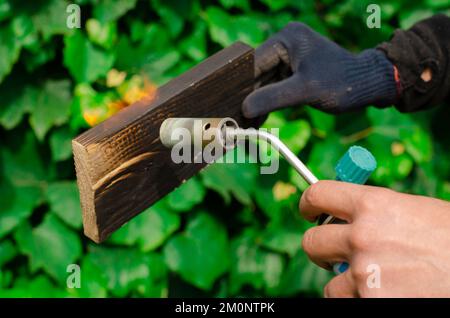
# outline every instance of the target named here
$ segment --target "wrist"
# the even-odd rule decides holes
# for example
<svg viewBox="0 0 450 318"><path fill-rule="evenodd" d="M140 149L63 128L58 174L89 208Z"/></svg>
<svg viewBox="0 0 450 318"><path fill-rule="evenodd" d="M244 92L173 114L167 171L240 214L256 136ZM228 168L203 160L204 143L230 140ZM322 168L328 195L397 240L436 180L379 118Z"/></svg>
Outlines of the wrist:
<svg viewBox="0 0 450 318"><path fill-rule="evenodd" d="M396 103L401 91L400 82L398 71L394 65L389 60L383 52L376 49L369 49L360 53L357 57L356 67L358 71L364 74L360 79L361 83L359 84L361 88L359 95L361 100L359 102L368 105L372 104L378 107L386 107Z"/></svg>

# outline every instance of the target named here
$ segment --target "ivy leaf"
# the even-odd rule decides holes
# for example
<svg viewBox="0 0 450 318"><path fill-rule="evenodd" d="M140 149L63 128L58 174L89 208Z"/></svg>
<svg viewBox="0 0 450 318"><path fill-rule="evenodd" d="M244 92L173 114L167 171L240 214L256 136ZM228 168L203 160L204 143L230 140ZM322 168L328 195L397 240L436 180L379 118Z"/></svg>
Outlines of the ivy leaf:
<svg viewBox="0 0 450 318"><path fill-rule="evenodd" d="M249 205L252 204L251 194L252 194L256 186L256 181L258 173L256 164L243 164L235 163L231 164L221 163L215 163L204 169L201 173L203 184L207 187L219 193L224 199L227 204L231 202L231 194L240 202L245 205ZM225 158L227 163L229 156L234 156L234 151L226 153Z"/></svg>
<svg viewBox="0 0 450 318"><path fill-rule="evenodd" d="M187 20L191 20L197 18L200 11L200 1L196 0L179 1L177 0L152 0L151 3L154 9L158 12L163 8L171 11L182 19ZM171 21L165 21L168 23Z"/></svg>
<svg viewBox="0 0 450 318"><path fill-rule="evenodd" d="M13 27L12 22L6 27L0 28L0 57L0 84L6 76L11 72L13 66L18 60L21 49L21 44L16 37Z"/></svg>
<svg viewBox="0 0 450 318"><path fill-rule="evenodd" d="M119 39L116 50L117 59L116 64L117 69L123 70L129 72L140 72L144 71L154 83L158 84L162 83L168 70L178 64L180 60L180 53L170 50L155 49L155 46L160 42L162 46L166 45L166 40L160 40L152 43L147 41L155 36L153 31L152 31L148 38L143 42L138 45L133 45L127 37L123 36ZM160 37L163 37L166 32L158 26L152 30L162 30L161 31Z"/></svg>
<svg viewBox="0 0 450 318"><path fill-rule="evenodd" d="M400 13L400 25L402 29L408 29L414 25L415 23L427 18L433 15L433 11L429 9L421 9L417 10L402 10Z"/></svg>
<svg viewBox="0 0 450 318"><path fill-rule="evenodd" d="M333 115L325 113L311 107L307 107L307 112L311 120L312 125L315 130L319 133L321 137L325 137L329 134L332 133L335 125L335 118Z"/></svg>
<svg viewBox="0 0 450 318"><path fill-rule="evenodd" d="M115 57L112 52L102 50L96 47L79 31L72 35L64 37L64 64L69 70L69 71L78 83L90 83L101 77L105 76L112 67Z"/></svg>
<svg viewBox="0 0 450 318"><path fill-rule="evenodd" d="M106 49L111 49L115 42L117 38L117 23L113 22L102 24L97 20L93 19L89 19L86 23L86 28L89 39L94 43Z"/></svg>
<svg viewBox="0 0 450 318"><path fill-rule="evenodd" d="M397 140L396 138L390 138L378 133L374 133L366 138L367 147L377 160L377 168L374 172L371 177L375 182L381 185L390 186L395 180L404 180L412 171L414 163L410 155L406 153L405 145Z"/></svg>
<svg viewBox="0 0 450 318"><path fill-rule="evenodd" d="M282 275L279 287L277 294L284 296L288 296L300 293L305 293L309 294L313 293L319 296L323 294L323 288L329 280L333 277L331 272L325 270L319 267L310 261L302 249L290 260L290 261Z"/></svg>
<svg viewBox="0 0 450 318"><path fill-rule="evenodd" d="M113 0L103 0L95 4L93 12L93 16L102 23L105 23L118 20L121 17L136 6L137 0L123 0L119 1Z"/></svg>
<svg viewBox="0 0 450 318"><path fill-rule="evenodd" d="M203 186L197 178L192 178L183 184L172 192L167 196L167 202L170 208L176 211L180 211L181 212L185 211L189 211L197 204L202 202L206 194L205 188Z"/></svg>
<svg viewBox="0 0 450 318"><path fill-rule="evenodd" d="M289 6L292 2L291 0L261 0L261 2L262 2L268 6L271 10L277 11L281 9L283 9Z"/></svg>
<svg viewBox="0 0 450 318"><path fill-rule="evenodd" d="M35 13L33 14L32 19L33 23L38 31L43 35L44 41L46 41L54 35L68 34L71 30L67 26L67 18L66 9L69 4L68 0L49 0Z"/></svg>
<svg viewBox="0 0 450 318"><path fill-rule="evenodd" d="M257 289L264 288L267 293L271 293L275 291L280 282L280 279L284 269L284 262L282 256L276 253L265 251L258 244L258 233L251 229L249 229L240 236L232 241L231 246L231 258L230 287L230 292L235 295L244 285L249 285Z"/></svg>
<svg viewBox="0 0 450 318"><path fill-rule="evenodd" d="M200 213L190 220L184 233L178 235L172 238L164 247L164 254L166 262L171 270L180 274L183 279L197 287L206 290L210 290L218 277L225 273L229 266L228 257L228 243L226 230L222 225L206 213Z"/></svg>
<svg viewBox="0 0 450 318"><path fill-rule="evenodd" d="M314 145L312 149L309 157L307 166L308 166L318 179L334 179L336 174L334 169L339 159L345 154L346 148L342 144L337 135L329 135L325 140L317 141Z"/></svg>
<svg viewBox="0 0 450 318"><path fill-rule="evenodd" d="M59 126L65 123L69 119L71 98L70 87L70 82L67 80L53 81L49 80L44 85L38 95L31 113L30 119L30 123L38 139L42 141L50 128L54 126Z"/></svg>
<svg viewBox="0 0 450 318"><path fill-rule="evenodd" d="M131 220L112 235L110 239L113 243L130 246L135 245L139 245L141 250L144 252L150 251L155 249L162 245L168 237L174 233L180 227L180 217L166 208L160 201Z"/></svg>
<svg viewBox="0 0 450 318"><path fill-rule="evenodd" d="M52 214L47 214L41 224L37 227L33 229L26 223L21 226L14 234L15 239L21 252L27 255L30 259L30 268L33 273L41 268L60 283L65 282L67 275L66 270L68 265L75 262L82 254L81 243L78 235L73 232L65 226Z"/></svg>
<svg viewBox="0 0 450 318"><path fill-rule="evenodd" d="M414 119L411 115L403 114L394 109L386 109L382 110L373 108L370 108L367 113L374 126L374 133L390 138L397 141L401 141L405 146L407 151L417 163L422 163L431 160L433 153L433 144L431 138L423 127L418 123ZM386 147L386 144L379 144L378 147Z"/></svg>
<svg viewBox="0 0 450 318"><path fill-rule="evenodd" d="M220 4L226 9L237 8L241 9L245 11L249 11L250 9L250 4L248 0L220 0Z"/></svg>
<svg viewBox="0 0 450 318"><path fill-rule="evenodd" d="M280 127L280 138L293 153L298 154L306 145L311 135L311 129L309 123L304 120L296 120L287 122L284 126Z"/></svg>
<svg viewBox="0 0 450 318"><path fill-rule="evenodd" d="M94 246L90 246L88 254L85 259L86 262L90 262L92 267L90 271L94 279L97 276L105 277L104 281L108 290L116 297L124 297L128 295L133 291L143 296L154 297L162 297L167 296L167 270L163 263L162 257L158 254L153 253L147 254L143 254L133 249L113 248L109 248Z"/></svg>
<svg viewBox="0 0 450 318"><path fill-rule="evenodd" d="M231 16L217 7L208 7L206 11L210 34L213 41L218 43L224 47L228 46L237 41L242 41L250 45L255 46L259 45L265 38L265 33L260 21L253 16L248 15L242 16Z"/></svg>
<svg viewBox="0 0 450 318"><path fill-rule="evenodd" d="M67 126L63 126L55 130L51 135L49 141L53 160L57 162L62 161L69 159L72 155L72 149L71 142L74 136L74 134L71 129Z"/></svg>
<svg viewBox="0 0 450 318"><path fill-rule="evenodd" d="M36 146L36 142L33 134L28 133L23 140L19 138L17 141L20 146L19 149L13 151L6 148L1 149L0 153L1 157L0 159L2 175L0 178L0 205L2 208L0 211L0 238L4 236L10 232L24 220L30 216L34 208L41 202L42 196L42 187L45 182L45 171ZM32 160L29 159L32 155Z"/></svg>
<svg viewBox="0 0 450 318"><path fill-rule="evenodd" d="M51 211L67 224L69 226L76 229L80 228L82 224L82 217L78 188L76 182L72 181L63 181L61 182L56 182L48 184L47 192L47 196Z"/></svg>
<svg viewBox="0 0 450 318"><path fill-rule="evenodd" d="M400 138L404 141L407 152L414 158L415 162L420 163L426 162L432 160L433 150L433 143L429 134L420 126L417 125L408 129L400 129Z"/></svg>
<svg viewBox="0 0 450 318"><path fill-rule="evenodd" d="M10 17L12 13L12 6L9 0L0 0L0 22Z"/></svg>
<svg viewBox="0 0 450 318"><path fill-rule="evenodd" d="M31 278L22 276L15 280L13 286L9 289L0 289L0 297L5 298L61 298L66 296L66 294L63 290L56 288L46 275L39 275L33 278Z"/></svg>
<svg viewBox="0 0 450 318"><path fill-rule="evenodd" d="M160 3L159 5L155 5L155 8L158 13L164 22L171 34L174 38L178 36L183 29L184 23L184 22L183 18L179 16L176 12L166 7Z"/></svg>
<svg viewBox="0 0 450 318"><path fill-rule="evenodd" d="M6 240L1 242L0 243L0 268L5 264L14 258L17 254L17 252L14 245L11 240Z"/></svg>
<svg viewBox="0 0 450 318"><path fill-rule="evenodd" d="M195 25L194 31L192 32L190 36L186 37L181 43L180 47L182 51L196 62L200 62L207 57L207 48L206 33L207 29L206 24L202 21L198 21Z"/></svg>
<svg viewBox="0 0 450 318"><path fill-rule="evenodd" d="M286 253L292 258L301 247L301 240L303 236L303 232L310 226L301 223L306 223L294 218L291 214L284 222L271 222L264 230L262 234L262 245L267 248L271 249L273 251L281 253ZM294 213L298 214L296 210L292 210L290 214ZM284 214L288 214L285 210Z"/></svg>
<svg viewBox="0 0 450 318"><path fill-rule="evenodd" d="M21 79L17 78L8 78L0 87L0 95L2 96L2 100L0 103L0 123L5 129L9 130L15 128L21 121L24 115L32 110L32 106L36 101L38 93L37 89L32 86L21 86Z"/></svg>

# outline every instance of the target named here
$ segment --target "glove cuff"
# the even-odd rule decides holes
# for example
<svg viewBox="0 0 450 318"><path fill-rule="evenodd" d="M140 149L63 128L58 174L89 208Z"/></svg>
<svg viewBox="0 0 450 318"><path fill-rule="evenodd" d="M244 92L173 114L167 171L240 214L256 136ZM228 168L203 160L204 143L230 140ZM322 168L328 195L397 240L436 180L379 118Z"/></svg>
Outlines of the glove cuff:
<svg viewBox="0 0 450 318"><path fill-rule="evenodd" d="M351 104L358 108L372 104L378 107L386 107L394 104L398 98L397 85L395 79L395 73L393 64L387 58L384 53L376 49L369 49L358 54L352 64L347 67L347 79L352 85L353 94L350 94Z"/></svg>

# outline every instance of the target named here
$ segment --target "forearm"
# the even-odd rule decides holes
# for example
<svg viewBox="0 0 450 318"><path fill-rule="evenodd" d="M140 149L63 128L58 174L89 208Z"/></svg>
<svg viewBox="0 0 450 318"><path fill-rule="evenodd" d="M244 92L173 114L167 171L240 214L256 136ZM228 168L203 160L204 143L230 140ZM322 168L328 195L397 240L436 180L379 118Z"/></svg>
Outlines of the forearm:
<svg viewBox="0 0 450 318"><path fill-rule="evenodd" d="M450 32L450 18L441 14L422 21L418 23L408 30L397 30L390 41L383 43L377 47L384 52L388 58L397 68L399 72L401 96L395 106L402 112L411 112L425 109L439 104L450 97L450 40L449 36ZM431 70L431 78L424 78L424 70Z"/></svg>

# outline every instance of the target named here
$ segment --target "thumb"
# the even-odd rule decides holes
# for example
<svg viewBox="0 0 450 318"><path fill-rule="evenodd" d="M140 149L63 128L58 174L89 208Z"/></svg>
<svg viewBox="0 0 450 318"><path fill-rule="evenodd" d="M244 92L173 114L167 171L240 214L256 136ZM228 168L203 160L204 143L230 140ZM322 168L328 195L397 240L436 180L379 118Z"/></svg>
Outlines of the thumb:
<svg viewBox="0 0 450 318"><path fill-rule="evenodd" d="M247 96L243 103L243 113L245 117L252 118L263 115L275 110L298 104L307 104L308 102L306 91L301 79L299 75L297 74L286 79L276 83L265 86L256 90Z"/></svg>

